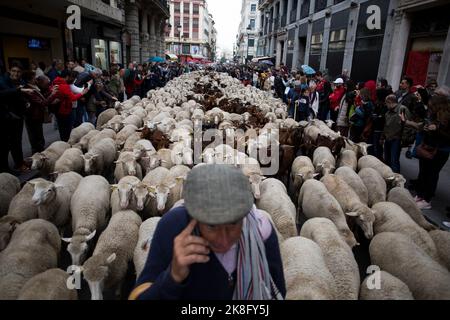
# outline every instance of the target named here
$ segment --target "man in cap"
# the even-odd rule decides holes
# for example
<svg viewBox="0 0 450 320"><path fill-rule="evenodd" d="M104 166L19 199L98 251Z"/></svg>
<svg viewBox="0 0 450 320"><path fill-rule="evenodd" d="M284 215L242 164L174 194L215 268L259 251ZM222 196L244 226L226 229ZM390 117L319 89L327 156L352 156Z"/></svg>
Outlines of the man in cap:
<svg viewBox="0 0 450 320"><path fill-rule="evenodd" d="M249 182L240 169L225 165L204 165L193 169L190 173L184 185L185 206L173 209L161 219L154 234L145 268L138 279L136 287L130 295L130 299L149 300L160 299L179 300L252 300L283 299L286 293L282 264L277 236L268 218L258 211L253 203L253 196Z"/></svg>
<svg viewBox="0 0 450 320"><path fill-rule="evenodd" d="M334 82L335 87L333 93L329 96L330 104L330 119L335 122L337 122L337 119L342 98L344 97L346 92L345 89L344 84L344 80L341 78L337 78Z"/></svg>

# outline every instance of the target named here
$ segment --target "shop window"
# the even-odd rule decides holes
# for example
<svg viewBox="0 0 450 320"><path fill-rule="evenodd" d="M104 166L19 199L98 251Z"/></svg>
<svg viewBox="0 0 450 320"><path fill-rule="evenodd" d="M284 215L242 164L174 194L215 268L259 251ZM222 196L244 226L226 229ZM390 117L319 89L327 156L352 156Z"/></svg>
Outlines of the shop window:
<svg viewBox="0 0 450 320"><path fill-rule="evenodd" d="M107 52L106 41L101 39L92 39L93 57L93 62L97 68L106 69L108 68Z"/></svg>
<svg viewBox="0 0 450 320"><path fill-rule="evenodd" d="M323 37L323 33L320 33L312 35L311 42L311 54L320 54L322 50Z"/></svg>
<svg viewBox="0 0 450 320"><path fill-rule="evenodd" d="M346 34L347 30L346 29L343 29L339 30L335 30L331 31L330 35L329 48L330 51L343 51L345 48L346 38Z"/></svg>
<svg viewBox="0 0 450 320"><path fill-rule="evenodd" d="M250 47L254 47L255 44L255 40L253 39L248 39L248 46Z"/></svg>
<svg viewBox="0 0 450 320"><path fill-rule="evenodd" d="M111 41L110 40L109 46L110 58L110 62L111 64L116 63L121 63L122 61L122 56L121 45L119 42Z"/></svg>

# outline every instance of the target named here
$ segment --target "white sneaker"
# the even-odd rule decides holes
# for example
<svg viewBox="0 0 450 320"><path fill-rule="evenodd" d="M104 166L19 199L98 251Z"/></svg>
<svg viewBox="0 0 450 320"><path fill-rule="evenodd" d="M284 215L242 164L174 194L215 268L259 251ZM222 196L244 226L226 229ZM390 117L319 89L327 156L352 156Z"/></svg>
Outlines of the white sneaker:
<svg viewBox="0 0 450 320"><path fill-rule="evenodd" d="M424 210L431 210L432 208L431 203L427 202L424 200L417 202L417 207L418 205L419 209Z"/></svg>
<svg viewBox="0 0 450 320"><path fill-rule="evenodd" d="M441 223L448 228L450 228L450 222L445 221L443 222Z"/></svg>

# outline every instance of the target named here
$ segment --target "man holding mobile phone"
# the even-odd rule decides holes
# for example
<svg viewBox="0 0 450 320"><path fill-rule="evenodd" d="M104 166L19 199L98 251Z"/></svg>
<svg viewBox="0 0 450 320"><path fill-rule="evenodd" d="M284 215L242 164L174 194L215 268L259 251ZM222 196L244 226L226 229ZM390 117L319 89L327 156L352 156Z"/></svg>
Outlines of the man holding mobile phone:
<svg viewBox="0 0 450 320"><path fill-rule="evenodd" d="M286 293L281 257L277 236L269 219L256 209L253 203L253 196L249 182L240 169L225 165L204 165L193 169L186 180L184 187L185 206L173 209L160 220L154 235L145 267L138 279L136 287L130 295L130 300L256 300L283 299Z"/></svg>

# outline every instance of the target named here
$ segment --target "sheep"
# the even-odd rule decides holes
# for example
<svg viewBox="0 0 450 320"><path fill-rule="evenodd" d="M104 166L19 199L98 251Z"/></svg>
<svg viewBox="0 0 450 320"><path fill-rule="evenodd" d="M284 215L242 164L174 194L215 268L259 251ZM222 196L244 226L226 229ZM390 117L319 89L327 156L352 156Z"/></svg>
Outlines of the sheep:
<svg viewBox="0 0 450 320"><path fill-rule="evenodd" d="M72 195L77 188L82 178L78 173L72 172L60 174L54 183L48 181L30 182L34 187L34 194L32 199L38 210L38 218L52 222L56 226L61 229L68 223L70 222L70 202Z"/></svg>
<svg viewBox="0 0 450 320"><path fill-rule="evenodd" d="M245 159L240 159L239 165L244 175L248 178L251 185L253 195L256 200L260 199L260 195L261 193L260 189L261 187L261 183L267 178L263 176L258 160L246 156Z"/></svg>
<svg viewBox="0 0 450 320"><path fill-rule="evenodd" d="M114 130L110 129L103 129L100 133L91 138L91 139L88 144L88 151L99 142L104 139L109 138L113 139L114 141L116 138L116 134Z"/></svg>
<svg viewBox="0 0 450 320"><path fill-rule="evenodd" d="M70 144L60 141L58 141L51 144L46 150L41 153L35 153L32 157L32 164L31 169L40 171L42 175L47 176L54 171L55 164L57 160L61 157L65 150L71 148Z"/></svg>
<svg viewBox="0 0 450 320"><path fill-rule="evenodd" d="M138 127L133 125L126 125L116 136L116 144L118 149L122 149L127 139L133 134L137 131L138 131Z"/></svg>
<svg viewBox="0 0 450 320"><path fill-rule="evenodd" d="M316 170L317 173L321 173L324 177L326 175L334 172L336 166L335 159L331 152L329 148L325 147L319 147L314 151L313 160L313 165L315 166Z"/></svg>
<svg viewBox="0 0 450 320"><path fill-rule="evenodd" d="M404 188L396 187L391 189L388 195L388 202L393 202L400 206L417 224L423 228L428 231L436 230L438 228L427 221L424 217L421 210L418 207L415 201L408 190Z"/></svg>
<svg viewBox="0 0 450 320"><path fill-rule="evenodd" d="M291 168L290 181L290 185L292 190L291 194L294 201L297 201L299 192L302 185L306 180L313 179L318 175L315 172L315 168L310 158L304 156L300 156L295 159L293 163Z"/></svg>
<svg viewBox="0 0 450 320"><path fill-rule="evenodd" d="M365 204L360 201L358 195L353 190L345 181L344 179L336 175L327 175L320 180L326 187L330 194L337 200L345 214L350 217L355 217L356 222L363 231L366 238L371 240L373 236L373 225L375 218L374 212Z"/></svg>
<svg viewBox="0 0 450 320"><path fill-rule="evenodd" d="M134 144L134 145L132 150L136 158L139 159L143 158L148 157L156 153L156 150L152 144L149 140L141 139Z"/></svg>
<svg viewBox="0 0 450 320"><path fill-rule="evenodd" d="M136 115L131 115L129 116L123 120L123 123L125 127L128 125L132 125L138 128L140 128L143 126L143 122L142 118Z"/></svg>
<svg viewBox="0 0 450 320"><path fill-rule="evenodd" d="M134 211L129 210L116 213L112 218L106 229L100 236L92 257L89 258L83 265L83 275L89 285L92 300L103 300L103 289L116 288L120 294L121 285L127 272L128 264L132 259L133 255L138 239L139 228L142 222L141 218Z"/></svg>
<svg viewBox="0 0 450 320"><path fill-rule="evenodd" d="M172 156L172 161L173 165L181 165L192 166L193 164L193 150L190 146L186 146L183 142L178 142L171 147L172 153L171 158Z"/></svg>
<svg viewBox="0 0 450 320"><path fill-rule="evenodd" d="M170 190L176 186L176 182L170 178L170 170L163 167L159 167L151 171L151 172L141 181L149 187L151 198L148 210L151 216L155 216L160 215L166 212L168 196L169 196Z"/></svg>
<svg viewBox="0 0 450 320"><path fill-rule="evenodd" d="M287 291L286 300L334 300L337 296L337 290L335 280L327 267L322 253L320 248L314 241L302 237L293 237L281 243L280 248Z"/></svg>
<svg viewBox="0 0 450 320"><path fill-rule="evenodd" d="M136 274L137 279L142 272L145 266L151 245L152 240L153 236L158 224L162 217L154 217L149 219L148 219L142 223L139 229L139 235L137 244L134 253L133 260L135 268Z"/></svg>
<svg viewBox="0 0 450 320"><path fill-rule="evenodd" d="M372 145L365 143L366 142L355 143L350 140L346 138L344 139L345 143L345 150L351 150L355 152L357 155L358 160L360 158L368 155L368 148L372 146Z"/></svg>
<svg viewBox="0 0 450 320"><path fill-rule="evenodd" d="M182 198L184 181L186 180L188 175L191 170L189 167L182 165L176 165L170 169L169 176L168 174L168 179L174 181L176 185L171 189L167 201L166 207L170 208L177 202Z"/></svg>
<svg viewBox="0 0 450 320"><path fill-rule="evenodd" d="M106 128L114 130L114 132L118 133L119 131L123 129L124 125L122 121L123 121L123 117L121 115L117 115L107 122L107 124L103 125L103 129L107 129Z"/></svg>
<svg viewBox="0 0 450 320"><path fill-rule="evenodd" d="M295 218L296 216L296 210L294 205L287 194L286 189L279 180L271 178L262 182L261 187L261 193L260 198L256 200L256 207L269 213L273 220L277 230L278 230L284 239L297 236L298 235Z"/></svg>
<svg viewBox="0 0 450 320"><path fill-rule="evenodd" d="M16 177L8 173L0 173L0 217L7 214L9 206L11 202L15 195L19 192L21 188L20 184L20 180Z"/></svg>
<svg viewBox="0 0 450 320"><path fill-rule="evenodd" d="M356 193L363 204L368 205L369 197L367 188L362 180L358 174L350 168L345 166L337 169L335 173L336 175L341 177Z"/></svg>
<svg viewBox="0 0 450 320"><path fill-rule="evenodd" d="M76 289L69 289L67 284L70 276L68 273L60 269L51 269L36 275L27 281L22 288L18 296L18 300L66 300L64 301L73 300L78 300L78 295Z"/></svg>
<svg viewBox="0 0 450 320"><path fill-rule="evenodd" d="M433 259L438 262L439 260L437 249L432 239L429 234L412 220L409 215L405 213L401 207L394 203L388 202L379 202L372 209L374 210L376 218L374 224L374 228L375 234L386 232L395 232L400 233L408 237L419 247Z"/></svg>
<svg viewBox="0 0 450 320"><path fill-rule="evenodd" d="M121 179L117 185L113 185L112 188L111 198L110 202L111 202L112 215L122 210L131 210L138 211L136 205L136 200L134 196L134 189L141 181L137 177L133 176L126 176Z"/></svg>
<svg viewBox="0 0 450 320"><path fill-rule="evenodd" d="M97 124L96 129L99 130L103 129L104 126L112 119L116 116L118 115L118 113L115 109L111 108L100 113L97 119Z"/></svg>
<svg viewBox="0 0 450 320"><path fill-rule="evenodd" d="M91 131L95 129L94 125L88 122L86 122L75 128L71 131L70 137L67 143L71 146L72 146L79 142L81 139L83 137Z"/></svg>
<svg viewBox="0 0 450 320"><path fill-rule="evenodd" d="M366 168L359 171L358 175L361 179L366 187L368 192L368 206L373 207L377 203L386 201L387 186L385 180L381 176L375 169L370 168Z"/></svg>
<svg viewBox="0 0 450 320"><path fill-rule="evenodd" d="M167 169L173 168L174 164L172 160L172 150L163 148L163 149L158 150L157 154L159 159L161 166Z"/></svg>
<svg viewBox="0 0 450 320"><path fill-rule="evenodd" d="M349 228L343 211L340 206L338 201L329 193L326 187L323 183L316 180L308 180L303 185L300 191L298 202L298 206L299 212L301 212L308 218L322 217L327 218L334 222L341 236L348 245L352 248L357 244L355 237Z"/></svg>
<svg viewBox="0 0 450 320"><path fill-rule="evenodd" d="M360 283L360 278L358 265L349 246L342 239L335 225L331 220L323 218L315 218L307 221L301 229L300 236L311 240L318 244L322 251L326 266L334 278L337 290L337 298L341 300L358 300Z"/></svg>
<svg viewBox="0 0 450 320"><path fill-rule="evenodd" d="M376 274L368 276L361 285L360 296L360 300L415 300L409 288L404 282L385 271L377 271ZM373 287L369 287L369 283L374 277L378 277L380 281L380 288Z"/></svg>
<svg viewBox="0 0 450 320"><path fill-rule="evenodd" d="M133 149L137 141L141 140L141 134L140 132L136 132L134 133L128 137L124 145L123 150L124 151L133 151Z"/></svg>
<svg viewBox="0 0 450 320"><path fill-rule="evenodd" d="M399 187L404 188L406 180L401 174L394 173L390 167L386 165L377 158L373 156L368 155L363 157L359 159L358 164L358 169L360 170L366 168L372 168L379 172L379 173L388 184L393 187Z"/></svg>
<svg viewBox="0 0 450 320"><path fill-rule="evenodd" d="M353 171L357 171L358 161L356 153L352 150L342 150L338 162L338 168L345 166L350 167Z"/></svg>
<svg viewBox="0 0 450 320"><path fill-rule="evenodd" d="M96 135L100 133L100 131L96 130L91 130L91 131L81 138L80 142L79 142L71 147L74 148L76 148L81 150L81 151L85 152L87 151L89 147L89 143L91 139L95 137Z"/></svg>
<svg viewBox="0 0 450 320"><path fill-rule="evenodd" d="M166 134L170 134L171 131L176 128L176 126L177 122L172 118L165 118L157 125L157 129L163 133Z"/></svg>
<svg viewBox="0 0 450 320"><path fill-rule="evenodd" d="M440 260L444 266L446 266L449 271L450 271L450 233L445 231L438 230L434 230L429 232L429 234L433 240L437 249Z"/></svg>
<svg viewBox="0 0 450 320"><path fill-rule="evenodd" d="M373 264L388 272L402 281L408 286L412 293L414 298L420 300L450 300L450 273L445 268L435 261L419 247L406 236L396 232L383 232L375 236L372 241L369 248L371 260Z"/></svg>
<svg viewBox="0 0 450 320"><path fill-rule="evenodd" d="M17 225L32 219L37 219L38 215L38 211L32 200L34 189L32 183L37 182L45 182L45 179L37 178L39 179L34 179L25 184L19 193L14 196L10 203L7 215L0 218L0 251L4 250L8 244L13 233Z"/></svg>
<svg viewBox="0 0 450 320"><path fill-rule="evenodd" d="M72 197L70 204L70 208L72 215L72 228L73 234L72 238L62 238L63 241L69 243L67 249L71 256L72 260L72 265L79 265L83 263L88 250L88 242L93 239L97 231L101 231L106 227L107 217L110 206L110 186L107 180L101 176L94 175L83 178L80 182L75 192Z"/></svg>
<svg viewBox="0 0 450 320"><path fill-rule="evenodd" d="M17 227L11 238L11 241L7 248L0 254L0 300L6 300L17 299L22 288L30 278L43 272L51 268L57 268L58 257L61 247L61 242L57 228L49 222L41 219L35 219L26 222Z"/></svg>
<svg viewBox="0 0 450 320"><path fill-rule="evenodd" d="M82 151L76 148L71 148L66 150L65 150L61 157L56 161L53 175L54 174L58 175L69 172L76 172L81 174L83 172L84 166L83 154Z"/></svg>
<svg viewBox="0 0 450 320"><path fill-rule="evenodd" d="M87 175L103 174L107 175L109 171L110 172L117 153L115 141L111 138L107 138L100 141L91 148L87 154L83 155L84 163L84 170Z"/></svg>
<svg viewBox="0 0 450 320"><path fill-rule="evenodd" d="M120 156L116 162L116 166L114 174L116 181L120 181L123 177L128 176L135 176L139 179L142 179L143 175L142 174L142 169L140 165L137 161L135 156L134 156L133 152L121 152Z"/></svg>

